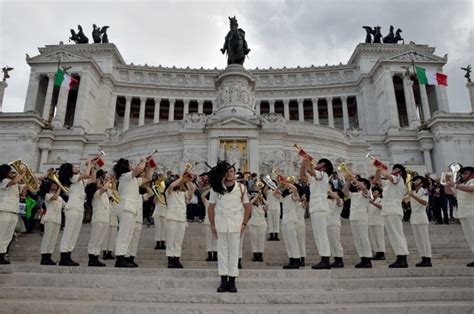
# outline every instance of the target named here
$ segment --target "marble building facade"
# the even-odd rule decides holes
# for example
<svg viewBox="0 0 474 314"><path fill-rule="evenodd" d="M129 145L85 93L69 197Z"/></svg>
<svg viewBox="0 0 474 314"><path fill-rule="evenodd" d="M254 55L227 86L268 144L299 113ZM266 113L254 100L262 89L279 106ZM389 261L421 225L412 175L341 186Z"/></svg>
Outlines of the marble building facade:
<svg viewBox="0 0 474 314"><path fill-rule="evenodd" d="M296 142L317 158L324 156L335 162L345 160L356 173L367 174L373 172L372 167L367 167L366 154L370 152L389 164L401 163L414 170L440 173L452 161L474 165L474 113L451 113L445 87L418 85L412 72L408 74L404 66L415 64L436 72L442 72L448 56L437 56L433 47L411 44L359 44L346 64L290 68L248 69L235 65L222 69L197 69L127 64L114 44L58 45L41 47L37 56L25 58L31 69L24 111L20 113L0 113L1 161L6 162L22 157L35 171L41 172L64 162L78 162L95 155L99 148L106 151L106 169L119 157L137 159L157 148L156 159L161 171L181 172L186 161L194 164L197 173L206 170L205 162L215 164L225 143L238 142L245 170L266 174L277 166L286 174L297 174L299 159L293 146ZM62 65L70 66L69 72L80 82L70 90L53 87L59 58Z"/></svg>

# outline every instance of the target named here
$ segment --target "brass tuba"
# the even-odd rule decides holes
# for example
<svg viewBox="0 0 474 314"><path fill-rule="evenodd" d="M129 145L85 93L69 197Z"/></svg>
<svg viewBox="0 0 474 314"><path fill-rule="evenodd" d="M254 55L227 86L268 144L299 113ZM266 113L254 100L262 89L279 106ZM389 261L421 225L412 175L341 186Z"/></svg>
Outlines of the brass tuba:
<svg viewBox="0 0 474 314"><path fill-rule="evenodd" d="M162 205L166 206L167 205L165 195L164 196L165 190L165 186L166 188L165 181L162 179L157 179L153 185L152 185L151 189L155 197L156 195L158 202Z"/></svg>
<svg viewBox="0 0 474 314"><path fill-rule="evenodd" d="M63 186L61 182L60 182L54 169L50 169L48 170L47 179L48 179L55 183L62 191L62 192L67 194L70 191L65 187Z"/></svg>
<svg viewBox="0 0 474 314"><path fill-rule="evenodd" d="M412 188L413 178L415 176L415 172L407 169L406 171L407 175L406 180L406 185L407 193L408 193L412 192Z"/></svg>
<svg viewBox="0 0 474 314"><path fill-rule="evenodd" d="M26 186L28 190L32 192L36 192L39 191L40 185L39 181L33 173L30 167L24 162L20 159L10 162L9 164L19 175L22 171L23 173L22 168L25 168L26 170L25 174L22 180L23 182Z"/></svg>
<svg viewBox="0 0 474 314"><path fill-rule="evenodd" d="M441 173L440 184L444 186L445 185L446 185L448 181L452 181L453 183L457 183L460 181L461 177L459 173L459 172L462 167L462 165L456 162L452 162L454 163L449 164L447 169Z"/></svg>

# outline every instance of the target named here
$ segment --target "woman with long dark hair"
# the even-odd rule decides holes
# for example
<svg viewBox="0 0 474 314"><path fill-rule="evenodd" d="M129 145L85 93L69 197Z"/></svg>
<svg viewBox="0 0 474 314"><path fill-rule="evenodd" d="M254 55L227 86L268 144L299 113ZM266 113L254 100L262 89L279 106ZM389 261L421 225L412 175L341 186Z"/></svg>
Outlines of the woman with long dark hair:
<svg viewBox="0 0 474 314"><path fill-rule="evenodd" d="M64 210L65 220L66 220L60 246L61 257L60 260L59 265L64 266L78 266L80 264L71 259L71 254L74 249L78 239L82 224L84 213L84 181L90 178L92 167L95 162L88 158L85 163L86 168L82 174L80 171L80 166L69 163L65 163L60 166L58 173L58 178L62 185L68 188L67 203Z"/></svg>

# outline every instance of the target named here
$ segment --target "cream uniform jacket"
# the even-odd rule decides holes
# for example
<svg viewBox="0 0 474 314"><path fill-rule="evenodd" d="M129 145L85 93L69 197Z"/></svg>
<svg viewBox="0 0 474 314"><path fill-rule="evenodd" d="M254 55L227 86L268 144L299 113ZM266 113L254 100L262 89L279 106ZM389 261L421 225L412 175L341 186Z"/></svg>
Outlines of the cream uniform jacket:
<svg viewBox="0 0 474 314"><path fill-rule="evenodd" d="M167 194L167 214L166 219L171 220L186 222L186 211L187 207L186 202L186 193L188 192L182 191L177 190Z"/></svg>
<svg viewBox="0 0 474 314"><path fill-rule="evenodd" d="M248 223L248 225L256 226L257 227L262 227L266 228L267 226L267 222L265 218L265 212L263 206L264 205L258 205L260 206L253 205L251 211L251 217Z"/></svg>
<svg viewBox="0 0 474 314"><path fill-rule="evenodd" d="M380 209L373 205L369 202L368 209L368 224L372 226L374 225L377 226L384 226L384 219L382 213L382 209ZM381 198L377 198L374 202L377 204L381 204L382 201Z"/></svg>
<svg viewBox="0 0 474 314"><path fill-rule="evenodd" d="M139 194L139 187L142 183L142 179L134 177L133 176L131 171L121 175L119 181L119 185L118 190L120 197L120 202L117 209L117 213L120 214L124 211L128 211L136 215L140 206L139 202L141 198Z"/></svg>
<svg viewBox="0 0 474 314"><path fill-rule="evenodd" d="M403 216L403 209L401 204L402 200L406 193L406 189L403 178L400 175L396 176L392 175L395 181L393 183L388 180L382 180L383 195L382 204L382 215L398 215Z"/></svg>
<svg viewBox="0 0 474 314"><path fill-rule="evenodd" d="M46 214L42 217L41 221L42 223L47 222L51 222L59 224L61 223L61 212L63 207L65 207L66 203L60 196L55 200L51 200L51 199L54 195L51 193L47 193L45 196Z"/></svg>
<svg viewBox="0 0 474 314"><path fill-rule="evenodd" d="M280 200L274 195L272 190L268 190L267 195L266 193L267 200L267 204L268 210L280 211Z"/></svg>
<svg viewBox="0 0 474 314"><path fill-rule="evenodd" d="M334 199L329 199L328 202L329 204L330 212L328 216L328 226L341 226L341 221L340 217L343 209L343 205L339 206L336 200Z"/></svg>
<svg viewBox="0 0 474 314"><path fill-rule="evenodd" d="M458 204L458 209L457 218L461 218L474 217L474 192L465 192L460 190L454 189L456 191L456 195ZM474 179L472 179L464 184L470 186L474 186Z"/></svg>
<svg viewBox="0 0 474 314"><path fill-rule="evenodd" d="M410 198L410 202L412 211L411 213L410 220L410 224L429 224L429 221L427 216L426 209L427 205L423 205L421 204L416 200L412 198ZM418 191L415 192L416 196L417 196L427 202L428 202L428 192L425 188L420 187Z"/></svg>
<svg viewBox="0 0 474 314"><path fill-rule="evenodd" d="M111 215L109 198L107 192L101 194L99 188L95 193L92 200L93 213L91 223L105 223L110 224L110 215Z"/></svg>
<svg viewBox="0 0 474 314"><path fill-rule="evenodd" d="M363 221L368 223L368 210L369 200L368 196L363 194L363 192L352 193L351 191L350 195L351 201L350 211L350 215L349 220L352 221Z"/></svg>
<svg viewBox="0 0 474 314"><path fill-rule="evenodd" d="M211 189L209 204L215 204L215 225L217 233L227 233L225 232L233 233L240 232L241 227L243 220L244 209L243 204L249 203L249 198L245 186L236 182L231 192L226 192L222 195L217 193Z"/></svg>
<svg viewBox="0 0 474 314"><path fill-rule="evenodd" d="M282 224L294 223L298 223L298 219L296 211L296 207L297 203L298 202L293 199L293 194L290 194L282 198L283 210Z"/></svg>
<svg viewBox="0 0 474 314"><path fill-rule="evenodd" d="M8 183L12 180L4 179L0 184L0 211L9 212L16 214L18 214L19 210L19 188L18 184L7 187Z"/></svg>
<svg viewBox="0 0 474 314"><path fill-rule="evenodd" d="M329 180L328 175L324 172L315 170L316 174L316 178L312 176L308 174L308 181L310 189L310 198L309 209L310 213L321 212L329 213L330 209L329 210L329 205L327 199L327 195ZM322 179L318 180L315 178Z"/></svg>
<svg viewBox="0 0 474 314"><path fill-rule="evenodd" d="M84 205L85 197L84 184L83 180L79 180L80 176L81 175L77 174L72 176L71 181L72 185L68 188L69 190L68 195L69 197L64 211L72 210L80 213L84 213Z"/></svg>

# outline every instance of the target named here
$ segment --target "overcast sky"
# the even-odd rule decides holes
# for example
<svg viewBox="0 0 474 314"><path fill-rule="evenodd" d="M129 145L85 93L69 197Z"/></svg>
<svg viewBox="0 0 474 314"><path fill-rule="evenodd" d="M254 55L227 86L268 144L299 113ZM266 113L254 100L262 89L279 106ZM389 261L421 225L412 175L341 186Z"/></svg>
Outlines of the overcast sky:
<svg viewBox="0 0 474 314"><path fill-rule="evenodd" d="M8 65L15 68L11 73L3 104L3 111L23 111L30 70L25 61L25 53L34 56L38 54L37 48L49 44L67 43L71 28L77 29L77 24L81 24L92 43L92 24L111 26L108 32L109 40L117 46L127 63L198 68L225 68L227 59L219 51L229 27L228 16L236 16L240 27L244 29L251 53L245 63L245 68L289 67L346 63L357 44L364 41L366 35L361 25L380 25L385 36L390 24L402 29L406 44L411 41L436 47L435 55L442 56L447 53L449 60L443 71L448 75L448 95L451 111L462 112L470 111L469 98L463 71L459 68L468 64L474 65L474 9L472 0L368 0L286 1L282 0L232 1L219 0L203 1L117 1L113 0L89 1L44 1L0 0L0 66Z"/></svg>

